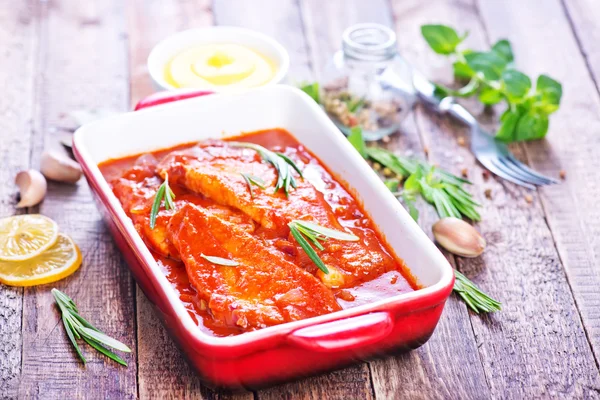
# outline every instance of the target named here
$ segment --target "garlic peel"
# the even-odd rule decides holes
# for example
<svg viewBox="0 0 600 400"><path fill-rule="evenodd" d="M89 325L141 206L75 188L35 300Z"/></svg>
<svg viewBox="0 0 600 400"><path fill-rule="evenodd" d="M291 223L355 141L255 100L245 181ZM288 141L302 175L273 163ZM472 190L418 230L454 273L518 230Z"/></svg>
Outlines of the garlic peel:
<svg viewBox="0 0 600 400"><path fill-rule="evenodd" d="M486 241L473 226L460 219L451 217L441 219L434 224L432 228L435 239L441 246L450 252L459 256L466 257L476 257L482 254L486 246Z"/></svg>
<svg viewBox="0 0 600 400"><path fill-rule="evenodd" d="M41 157L40 170L46 178L62 182L73 183L77 182L82 177L82 170L79 164L71 159L54 152L44 151Z"/></svg>
<svg viewBox="0 0 600 400"><path fill-rule="evenodd" d="M20 200L16 207L21 208L33 206L41 202L45 196L47 191L47 184L46 180L42 174L35 170L27 170L25 171L21 171L16 175L15 184L19 187L20 193Z"/></svg>

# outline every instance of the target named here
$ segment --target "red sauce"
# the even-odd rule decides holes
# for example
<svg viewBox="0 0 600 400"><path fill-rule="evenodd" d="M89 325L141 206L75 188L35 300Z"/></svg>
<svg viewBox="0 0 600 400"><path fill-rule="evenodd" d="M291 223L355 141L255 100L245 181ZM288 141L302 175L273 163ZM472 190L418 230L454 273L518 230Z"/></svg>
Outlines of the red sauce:
<svg viewBox="0 0 600 400"><path fill-rule="evenodd" d="M353 287L340 290L333 289L339 304L344 308L350 308L418 289L418 284L404 264L390 249L357 200L353 198L349 187L338 179L310 152L289 133L281 129L273 129L241 135L243 136L226 139L256 143L272 150L281 151L288 155L293 155L304 163L303 170L305 178L319 191L323 193L326 201L331 207L341 225L352 229L353 233L360 237L366 232L375 231L379 243L372 244L382 248L397 261L397 269L386 272L373 280L360 282ZM237 330L215 326L206 310L206 306L199 298L195 290L190 284L186 270L182 263L155 254L155 258L167 278L172 284L193 319L204 332L217 336L225 336L240 333ZM141 154L109 160L98 165L108 183L122 176L125 171L132 167ZM151 152L158 160L171 151L193 147L197 143L189 143ZM210 203L210 199L203 198L198 201L204 205ZM190 192L189 196L198 196Z"/></svg>

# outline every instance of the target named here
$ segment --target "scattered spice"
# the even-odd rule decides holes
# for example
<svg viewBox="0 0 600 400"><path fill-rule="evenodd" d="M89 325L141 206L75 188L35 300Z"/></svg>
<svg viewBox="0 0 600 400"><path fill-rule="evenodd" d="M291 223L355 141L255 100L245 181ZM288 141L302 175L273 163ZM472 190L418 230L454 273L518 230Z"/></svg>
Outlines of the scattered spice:
<svg viewBox="0 0 600 400"><path fill-rule="evenodd" d="M492 191L489 187L488 189L485 189L484 194L487 199L492 199Z"/></svg>
<svg viewBox="0 0 600 400"><path fill-rule="evenodd" d="M528 204L531 204L533 202L533 198L530 194L528 194L524 196L525 200Z"/></svg>
<svg viewBox="0 0 600 400"><path fill-rule="evenodd" d="M560 170L559 173L560 178L564 180L566 177L566 171L564 170Z"/></svg>
<svg viewBox="0 0 600 400"><path fill-rule="evenodd" d="M396 277L398 276L393 276L391 279L390 283L393 284L395 284L396 283L398 278Z"/></svg>
<svg viewBox="0 0 600 400"><path fill-rule="evenodd" d="M482 172L482 176L485 181L489 180L490 174L487 170L483 170Z"/></svg>
<svg viewBox="0 0 600 400"><path fill-rule="evenodd" d="M468 170L466 167L461 169L461 175L465 178L469 177L468 176Z"/></svg>
<svg viewBox="0 0 600 400"><path fill-rule="evenodd" d="M375 169L377 171L381 170L382 168L381 164L380 164L376 162L374 163L373 164L373 169Z"/></svg>
<svg viewBox="0 0 600 400"><path fill-rule="evenodd" d="M385 176L388 177L393 175L393 172L387 167L383 168L383 171L382 171Z"/></svg>
<svg viewBox="0 0 600 400"><path fill-rule="evenodd" d="M464 137L463 136L459 136L461 137L458 137L457 142L459 146L464 147L466 145L466 141Z"/></svg>
<svg viewBox="0 0 600 400"><path fill-rule="evenodd" d="M423 150L426 156L430 155L429 154L429 149L427 145L426 144L423 148Z"/></svg>
<svg viewBox="0 0 600 400"><path fill-rule="evenodd" d="M386 136L383 137L382 140L383 143L389 143L390 141L390 137L386 135Z"/></svg>

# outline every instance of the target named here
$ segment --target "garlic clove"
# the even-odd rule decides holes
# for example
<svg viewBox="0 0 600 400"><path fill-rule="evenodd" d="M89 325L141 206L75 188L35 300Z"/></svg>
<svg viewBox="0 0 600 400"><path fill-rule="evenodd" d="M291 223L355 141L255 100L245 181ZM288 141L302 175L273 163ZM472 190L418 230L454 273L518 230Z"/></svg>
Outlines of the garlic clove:
<svg viewBox="0 0 600 400"><path fill-rule="evenodd" d="M482 254L486 246L486 241L473 226L460 219L452 217L449 217L438 220L432 227L433 234L437 242L444 248L450 252L459 256L472 258Z"/></svg>
<svg viewBox="0 0 600 400"><path fill-rule="evenodd" d="M82 171L80 165L76 162L55 152L44 151L41 157L40 170L46 178L62 182L73 183L77 182L82 177Z"/></svg>
<svg viewBox="0 0 600 400"><path fill-rule="evenodd" d="M15 184L19 187L20 193L20 200L16 207L21 208L33 206L41 202L45 196L47 189L47 184L46 180L42 174L35 170L28 170L26 171L21 171L16 175Z"/></svg>

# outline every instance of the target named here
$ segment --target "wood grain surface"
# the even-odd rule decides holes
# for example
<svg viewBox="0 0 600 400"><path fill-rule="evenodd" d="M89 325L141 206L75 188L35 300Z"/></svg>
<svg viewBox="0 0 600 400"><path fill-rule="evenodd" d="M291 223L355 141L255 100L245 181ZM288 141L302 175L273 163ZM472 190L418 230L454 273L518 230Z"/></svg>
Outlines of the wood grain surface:
<svg viewBox="0 0 600 400"><path fill-rule="evenodd" d="M85 261L79 271L63 281L26 290L0 286L0 398L282 399L515 398L600 398L600 211L595 200L599 196L600 162L599 27L600 3L590 0L546 0L543 5L533 0L434 0L427 2L415 0L260 0L139 0L121 1L31 0L0 4L0 81L5 82L0 102L0 217L27 212L49 215L80 245ZM476 225L490 244L482 257L468 261L446 254L450 262L504 304L502 312L479 317L452 295L432 339L415 351L361 363L351 367L254 392L215 391L206 387L183 359L152 310L151 305L133 281L95 207L85 181L73 186L50 183L48 197L38 208L16 210L17 194L13 181L16 171L38 166L42 149L64 151L57 142L72 110L101 108L124 112L154 90L147 74L146 58L153 45L172 32L215 24L241 26L264 32L281 42L291 55L290 84L321 78L332 53L339 48L343 29L356 22L377 22L396 29L400 53L430 78L444 82L452 79L447 60L431 52L418 31L423 23L447 23L469 33L468 45L481 50L501 37L511 39L518 68L529 74L548 73L563 83L564 95L560 111L552 117L548 140L512 147L516 155L539 171L556 177L564 169L567 179L559 185L531 192L494 178L486 179L467 147L457 145L457 137L469 138L466 129L419 106L386 146L399 153L419 156L458 174L465 167L474 185L470 190L482 204L482 222ZM55 286L73 297L85 317L132 348L127 369L84 347L88 362L84 368L67 341L49 290ZM427 234L437 217L432 207L420 202L420 225ZM493 127L494 116L467 102L467 106ZM532 194L534 203L525 202L524 195ZM491 200L483 194L491 188Z"/></svg>

